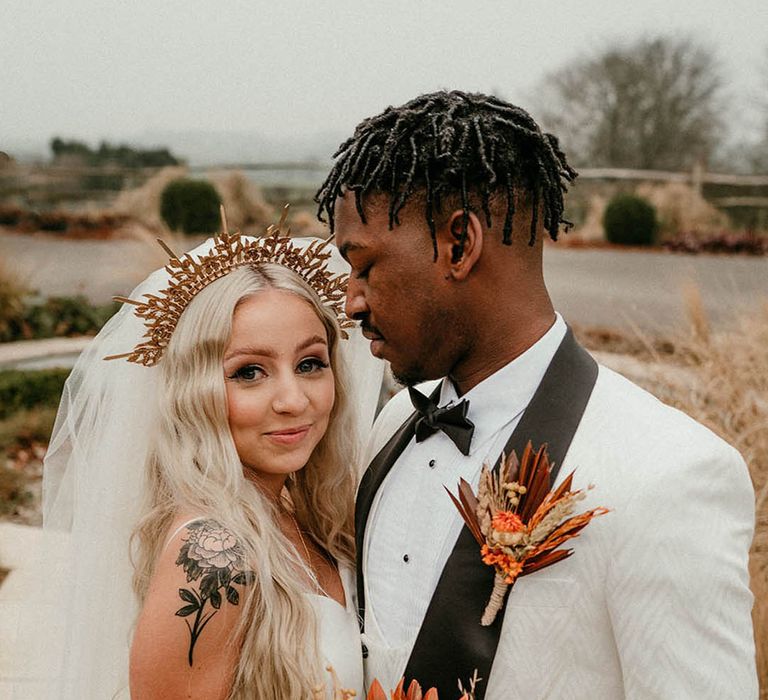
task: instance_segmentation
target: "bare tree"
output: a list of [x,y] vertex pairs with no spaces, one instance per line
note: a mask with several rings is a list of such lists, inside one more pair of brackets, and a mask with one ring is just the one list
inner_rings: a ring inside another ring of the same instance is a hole
[[597,54],[584,57],[548,76],[538,92],[538,114],[546,126],[559,136],[573,161],[582,165],[654,169],[678,169],[690,167],[698,159],[707,159],[715,147],[722,127],[720,118],[721,68],[713,52],[688,38],[657,37],[642,39],[628,45],[613,44]]

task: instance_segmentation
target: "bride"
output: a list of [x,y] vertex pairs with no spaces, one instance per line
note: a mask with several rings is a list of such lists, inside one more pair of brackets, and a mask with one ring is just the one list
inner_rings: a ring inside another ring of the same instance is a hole
[[[50,532],[64,531],[70,553],[64,658],[56,688],[65,698],[191,698],[306,699],[330,679],[324,668],[332,664],[342,686],[363,695],[362,662],[351,569],[354,555],[353,502],[357,474],[355,433],[371,421],[380,369],[372,365],[363,342],[344,340],[343,276],[330,272],[329,251],[314,243],[300,249],[278,232],[254,241],[224,234],[188,256],[173,257],[168,267],[150,277],[106,327],[78,363],[67,386],[46,462],[45,523]],[[346,371],[351,364],[368,385],[351,387]]]

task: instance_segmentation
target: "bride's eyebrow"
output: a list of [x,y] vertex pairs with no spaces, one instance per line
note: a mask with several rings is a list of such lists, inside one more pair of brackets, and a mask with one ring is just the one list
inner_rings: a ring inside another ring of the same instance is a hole
[[[231,360],[236,357],[243,356],[260,356],[274,359],[278,356],[271,348],[261,348],[253,346],[249,346],[235,349],[225,355],[224,360],[226,362]],[[297,345],[294,352],[297,353],[315,344],[321,344],[327,346],[327,339],[319,335],[312,335]]]
[[313,345],[318,344],[327,345],[327,339],[319,335],[313,335],[301,343],[297,345],[295,351],[299,352]]

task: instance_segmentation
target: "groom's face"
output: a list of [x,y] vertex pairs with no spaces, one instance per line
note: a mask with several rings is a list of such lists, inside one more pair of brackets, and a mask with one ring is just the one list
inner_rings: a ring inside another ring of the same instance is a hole
[[456,324],[445,273],[439,262],[434,262],[432,243],[422,207],[408,204],[399,214],[400,224],[389,230],[388,198],[367,198],[365,207],[366,223],[362,222],[357,212],[352,194],[338,200],[335,211],[335,227],[337,246],[352,267],[346,301],[346,312],[349,317],[361,321],[364,335],[370,340],[372,354],[389,361],[394,375],[401,382],[410,384],[447,375],[456,361]]

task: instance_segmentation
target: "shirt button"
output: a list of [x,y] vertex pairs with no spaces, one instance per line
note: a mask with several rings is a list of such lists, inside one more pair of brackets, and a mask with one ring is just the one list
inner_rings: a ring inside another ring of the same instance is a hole
[[430,461],[429,459],[428,465],[430,468],[434,468],[436,463],[437,462],[433,459],[431,459]]
[[409,562],[409,556],[408,554],[404,554],[403,559],[404,562],[407,563]]

